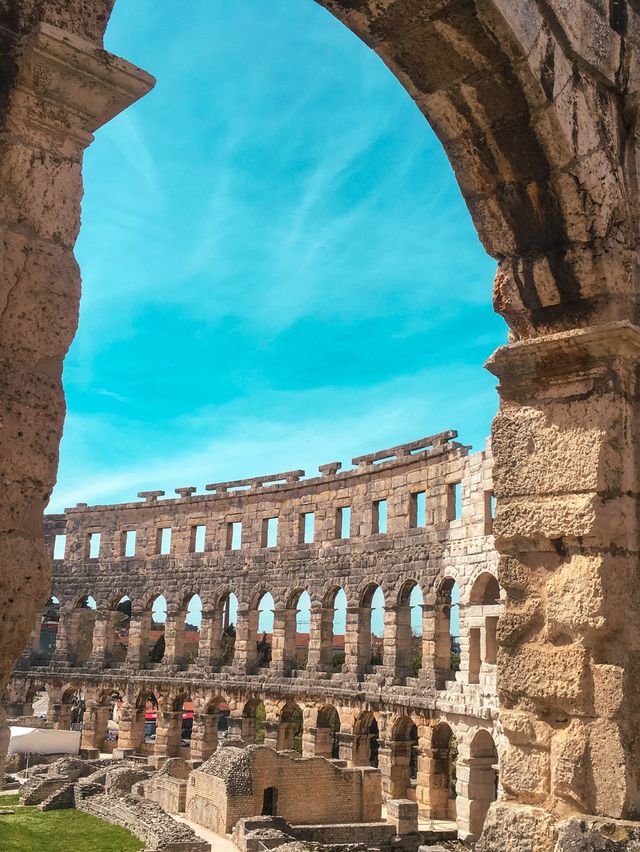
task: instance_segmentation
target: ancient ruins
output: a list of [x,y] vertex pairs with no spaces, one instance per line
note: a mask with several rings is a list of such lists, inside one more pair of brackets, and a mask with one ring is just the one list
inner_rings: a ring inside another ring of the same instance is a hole
[[[639,583],[637,363],[640,346],[638,268],[638,105],[640,13],[636,0],[323,0],[322,4],[380,55],[426,116],[444,146],[482,242],[498,263],[493,302],[510,327],[510,343],[495,354],[488,367],[499,378],[500,408],[492,429],[495,546],[505,609],[497,627],[499,720],[506,739],[499,764],[503,796],[491,806],[478,849],[547,852],[581,848],[630,848],[640,814],[638,713]],[[50,595],[51,558],[42,538],[42,516],[56,478],[58,445],[65,413],[60,369],[77,324],[80,275],[72,253],[79,226],[82,154],[96,129],[147,92],[154,82],[146,73],[103,51],[102,38],[114,0],[13,0],[0,5],[0,163],[3,284],[0,290],[1,423],[2,491],[0,498],[0,654],[3,688],[33,628],[33,617]],[[274,646],[277,663],[288,661],[282,632]],[[239,629],[237,652],[251,662]],[[167,646],[179,649],[178,632],[168,633]],[[375,582],[376,560],[367,579]]]
[[[496,691],[497,622],[501,605],[492,532],[491,456],[487,451],[470,455],[452,431],[353,459],[354,468],[343,470],[338,462],[320,466],[320,476],[304,479],[301,469],[255,479],[210,484],[202,495],[192,487],[177,487],[175,499],[157,491],[143,492],[140,501],[121,505],[76,507],[46,518],[47,541],[54,559],[53,598],[35,618],[32,635],[10,682],[7,707],[12,717],[32,717],[34,697],[48,694],[48,720],[57,728],[69,728],[80,695],[85,704],[81,745],[91,753],[115,748],[115,755],[147,754],[157,766],[167,757],[206,761],[224,741],[219,731],[220,707],[230,708],[225,730],[231,742],[249,745],[259,741],[278,749],[345,761],[347,767],[380,767],[382,798],[413,800],[427,818],[456,821],[460,838],[476,839],[497,791],[498,748],[501,744]],[[348,801],[326,762],[315,765],[303,788],[312,790],[326,821]],[[261,603],[269,593],[275,602],[267,655],[259,656],[263,635],[258,622]],[[189,628],[187,614],[195,595],[201,603],[201,626]],[[107,743],[108,721],[117,703],[119,720],[118,741]],[[335,635],[334,618],[340,593],[345,600],[343,635]],[[304,593],[310,602],[305,632],[296,626]],[[152,739],[144,734],[150,703],[158,711]],[[377,643],[373,613],[377,590],[383,597]],[[283,781],[278,783],[278,815],[288,818]],[[192,730],[184,738],[184,707],[193,704]],[[166,623],[154,623],[159,598],[166,600]],[[452,617],[460,655],[452,655]]]

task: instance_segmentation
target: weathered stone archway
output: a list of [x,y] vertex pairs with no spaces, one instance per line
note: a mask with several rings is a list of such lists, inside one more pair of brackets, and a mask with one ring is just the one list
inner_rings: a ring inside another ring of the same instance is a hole
[[[511,326],[512,340],[491,359],[490,368],[500,379],[501,408],[493,427],[496,544],[501,554],[499,581],[506,592],[506,614],[499,627],[498,672],[503,724],[510,742],[502,761],[501,776],[506,798],[490,811],[486,849],[505,846],[504,835],[523,836],[523,848],[550,849],[554,842],[553,818],[578,811],[615,818],[639,816],[638,746],[634,731],[639,688],[634,674],[640,649],[637,627],[638,489],[637,363],[640,346],[637,275],[637,66],[639,21],[635,3],[481,0],[323,0],[322,4],[373,47],[405,86],[443,142],[485,248],[500,262],[494,286],[495,307]],[[78,322],[79,274],[72,252],[79,225],[82,152],[95,129],[151,88],[150,76],[99,50],[113,0],[17,0],[1,12],[0,171],[4,194],[0,217],[4,286],[0,296],[0,331],[3,494],[0,503],[2,688],[32,628],[35,607],[46,603],[50,565],[42,543],[41,517],[56,476],[57,452],[64,414],[60,367]],[[512,809],[509,802],[526,803],[530,809]]]

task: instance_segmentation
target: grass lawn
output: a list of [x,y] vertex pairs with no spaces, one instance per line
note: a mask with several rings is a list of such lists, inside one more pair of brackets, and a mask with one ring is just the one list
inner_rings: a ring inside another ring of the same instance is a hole
[[26,807],[18,805],[18,795],[8,795],[0,797],[0,808],[9,807],[17,812],[13,815],[0,816],[0,851],[5,852],[77,852],[137,852],[144,848],[144,844],[124,829],[111,825],[85,813],[73,809],[56,811],[42,812],[35,807]]

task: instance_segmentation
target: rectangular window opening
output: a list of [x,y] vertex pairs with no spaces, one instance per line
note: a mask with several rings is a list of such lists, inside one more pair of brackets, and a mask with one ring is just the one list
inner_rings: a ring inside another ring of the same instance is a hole
[[453,483],[449,483],[447,497],[447,510],[448,520],[452,521],[460,518],[462,513],[462,505],[461,482],[455,482]]
[[242,539],[242,522],[238,521],[236,522],[229,522],[227,525],[227,549],[233,551],[241,549]]
[[315,512],[305,512],[300,515],[300,520],[299,539],[300,543],[313,543],[314,539],[315,516]]
[[164,528],[158,528],[157,535],[157,552],[162,555],[166,555],[170,553],[171,543],[171,527],[166,527]]
[[262,547],[277,547],[278,525],[278,517],[263,518],[262,539]]
[[382,499],[373,502],[372,522],[372,533],[387,534],[387,508],[388,504],[386,499]]
[[426,526],[426,493],[423,491],[411,493],[410,502],[410,527],[415,528],[422,528]]
[[486,491],[484,495],[484,518],[485,534],[490,535],[493,531],[493,523],[495,508],[495,498],[492,491]]
[[201,524],[191,526],[190,550],[194,553],[203,553],[205,550],[206,526],[207,525]]
[[345,506],[338,509],[337,528],[339,539],[349,539],[351,536],[351,507]]
[[128,530],[123,532],[123,557],[131,557],[135,556],[136,550],[136,530]]
[[91,559],[95,559],[99,558],[100,552],[101,532],[89,533],[88,547],[89,557]]
[[64,559],[66,547],[66,534],[56,534],[54,538],[53,559],[56,560],[60,560]]

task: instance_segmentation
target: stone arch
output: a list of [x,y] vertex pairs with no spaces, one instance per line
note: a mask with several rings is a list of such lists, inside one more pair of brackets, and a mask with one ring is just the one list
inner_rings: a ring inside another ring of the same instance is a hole
[[[635,111],[615,56],[626,49],[626,4],[588,7],[593,18],[585,39],[576,33],[567,5],[528,3],[521,15],[519,4],[489,2],[456,4],[453,15],[442,24],[441,7],[416,10],[409,2],[375,3],[323,0],[328,8],[378,51],[423,110],[445,146],[486,248],[501,261],[496,286],[496,306],[512,326],[514,339],[637,317],[635,288],[629,286],[636,264],[630,261],[635,233],[636,168]],[[151,81],[131,71],[131,88],[89,115],[70,116],[67,131],[33,139],[20,114],[22,99],[7,98],[5,125],[21,130],[15,148],[4,153],[7,175],[29,145],[52,146],[59,157],[79,157],[78,140],[151,86]],[[16,437],[16,481],[30,479],[33,453],[44,464],[37,496],[23,494],[10,510],[13,516],[28,519],[11,536],[26,544],[24,564],[38,567],[39,576],[46,576],[44,553],[31,521],[38,516],[55,477],[55,451],[23,452],[41,425],[35,416]],[[520,355],[511,347],[492,366],[504,375],[510,410],[497,425],[504,430],[496,458],[506,471],[515,442],[508,439],[526,431],[517,418],[524,397],[543,411],[533,373],[544,382],[550,361],[558,362],[557,340],[545,339],[536,350],[545,353],[533,370],[507,369]],[[23,44],[23,36],[44,18],[99,47],[106,19],[103,9],[84,4],[82,14],[44,4],[31,15],[20,5],[10,24],[9,44]],[[70,257],[81,190],[70,188],[62,217],[71,234],[60,249],[70,315],[74,315],[78,277]],[[36,240],[47,234],[36,212],[55,179],[43,170],[42,193],[16,195],[15,222],[34,221]],[[73,333],[73,320],[63,332],[48,333],[45,321],[36,351],[41,360],[50,359],[54,376]],[[600,331],[606,345],[591,349],[591,337],[562,375],[572,387],[585,364],[596,366],[604,348],[611,363],[615,336]],[[35,345],[25,333],[15,336],[16,367],[10,370],[10,382],[31,381],[28,365]],[[64,412],[59,379],[47,387],[54,451]],[[27,297],[20,288],[21,316],[29,316],[47,288],[46,279],[33,271]],[[510,682],[505,685],[535,719],[544,713],[520,685]],[[637,788],[623,791],[620,803],[607,809],[624,816],[637,805]],[[9,658],[16,656],[25,638],[24,618],[17,620],[16,635],[5,638]],[[600,463],[608,457],[609,446],[603,443],[588,451]],[[574,423],[580,414],[588,430],[589,403],[571,410]],[[591,659],[580,658],[587,683],[596,654],[586,650]],[[637,762],[635,749],[624,744],[621,759]],[[570,529],[576,512],[570,508],[559,532]],[[511,541],[524,531],[515,518],[511,531]],[[588,454],[576,450],[576,472]],[[608,480],[608,494],[625,491]],[[612,725],[611,744],[624,733]],[[544,463],[544,452],[536,447],[534,461]],[[633,438],[627,438],[630,458],[635,452]],[[586,142],[599,138],[597,153]],[[622,671],[630,660],[620,652]],[[619,578],[614,561],[607,571]],[[603,558],[617,558],[603,546]],[[553,406],[559,407],[561,380]],[[598,431],[604,435],[609,431],[601,421]],[[107,97],[106,80],[99,99]]]
[[317,652],[318,661],[316,664],[319,670],[332,674],[342,672],[345,660],[345,649],[348,599],[344,589],[339,583],[331,583],[324,591],[320,599],[320,609],[316,616],[319,621],[319,648]]
[[403,581],[397,593],[395,611],[394,635],[389,637],[392,642],[391,652],[395,659],[395,671],[398,678],[416,677],[422,666],[423,607],[424,603],[424,595],[418,580],[410,578]]
[[254,697],[247,700],[244,705],[242,712],[242,720],[241,739],[246,744],[264,744],[265,738],[266,708],[264,702],[258,697]]
[[[460,620],[459,610],[460,588],[456,579],[448,572],[435,586],[434,628],[435,660],[434,663],[437,681],[440,685],[447,680],[453,679],[455,673],[460,667],[459,624]],[[457,628],[452,612],[455,608],[457,618]]]
[[490,804],[497,800],[499,779],[498,770],[498,754],[494,739],[489,731],[482,729],[475,733],[469,747],[468,759],[460,761],[459,773],[461,781],[465,781],[465,794],[459,796],[458,819],[462,836],[468,840],[477,839],[481,834]]
[[284,613],[284,630],[283,669],[285,673],[297,669],[305,669],[307,665],[309,654],[312,603],[310,594],[307,588],[300,586],[291,591],[285,598],[286,602]]
[[358,663],[358,674],[361,676],[372,671],[384,663],[384,635],[385,629],[384,620],[385,598],[381,583],[370,581],[359,594],[357,651]]
[[302,744],[304,729],[303,712],[299,705],[293,700],[288,700],[283,706],[280,712],[277,734],[277,741],[275,746],[277,750],[295,750],[302,755]]
[[470,589],[463,619],[468,649],[468,654],[463,667],[470,683],[479,683],[484,676],[495,677],[495,666],[497,662],[497,626],[501,608],[499,584],[495,576],[486,570],[477,576]]
[[62,646],[65,640],[64,635],[60,636],[61,616],[61,603],[59,597],[55,595],[51,595],[44,606],[40,614],[39,624],[37,627],[35,640],[33,644],[32,659],[37,664],[47,664],[53,657],[57,649],[62,650]]
[[141,658],[148,664],[152,666],[159,664],[165,658],[167,636],[166,627],[169,606],[165,595],[161,592],[155,592],[148,597],[143,616],[144,622],[143,628],[148,638],[143,643],[146,647],[146,655],[143,647],[141,650]]
[[457,766],[458,752],[457,741],[453,730],[449,724],[443,721],[436,724],[431,733],[431,744],[430,765],[428,770],[429,786],[428,806],[430,817],[434,819],[448,819],[452,820],[456,818],[457,782]]
[[61,730],[69,730],[81,726],[84,713],[86,709],[84,691],[81,684],[74,683],[70,683],[63,686],[60,692],[60,703],[58,712],[54,714],[54,728]]
[[419,745],[418,728],[413,718],[407,715],[395,717],[391,726],[390,735],[384,747],[380,749],[380,764],[383,776],[383,794],[389,798],[416,799],[416,793],[415,789],[417,785]]
[[313,753],[317,756],[322,756],[328,759],[340,759],[340,742],[339,735],[341,728],[341,722],[338,710],[333,704],[325,704],[318,710],[316,718],[316,727],[314,737],[314,744]]
[[[269,667],[272,659],[274,622],[276,605],[274,595],[268,589],[261,589],[252,596],[249,612],[249,644],[253,640],[255,651],[254,667],[258,669]],[[248,662],[249,671],[251,661],[249,657]]]
[[[563,53],[556,41],[558,11],[546,12],[529,3],[524,15],[502,3],[484,3],[481,13],[473,1],[450,10],[425,9],[419,14],[409,0],[386,4],[317,0],[378,53],[426,116],[447,153],[480,239],[488,253],[500,262],[496,285],[496,307],[520,337],[574,324],[573,306],[583,298],[594,312],[608,288],[604,281],[592,294],[581,294],[578,279],[584,275],[583,263],[593,271],[593,259],[583,243],[585,222],[594,221],[601,192],[583,154],[588,142],[562,112],[565,103],[554,101],[555,81],[541,71],[541,51],[554,56]],[[585,93],[576,96],[585,111],[605,112],[614,127],[622,118],[614,96],[599,100],[595,88],[589,90],[590,106],[584,105]],[[625,220],[625,193],[615,189],[604,217],[608,223]],[[543,268],[557,295],[551,305],[543,296]],[[564,177],[570,162],[577,158],[577,181],[568,183]],[[539,34],[542,44],[534,51],[532,33]],[[622,262],[622,252],[614,247],[615,262]],[[574,98],[580,76],[571,83]],[[569,23],[560,12],[560,27]],[[609,20],[598,23],[607,32]],[[611,139],[610,156],[617,144]]]
[[129,636],[132,608],[132,601],[127,593],[118,592],[111,598],[108,614],[108,621],[106,626],[107,634],[105,648],[104,663],[108,666],[121,664],[126,660],[129,643]]
[[370,710],[363,710],[357,714],[353,724],[353,733],[352,756],[351,761],[353,766],[366,766],[379,767],[379,749],[380,745],[378,721],[374,712]]
[[[229,666],[233,663],[234,659],[237,631],[238,612],[239,606],[238,598],[234,591],[226,589],[218,598],[214,613],[216,621],[216,629],[213,635],[213,646],[218,648],[218,652],[214,651],[214,659],[219,660],[219,666]],[[217,639],[217,629],[221,631]]]

